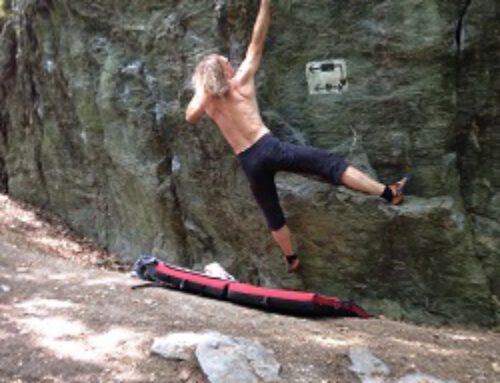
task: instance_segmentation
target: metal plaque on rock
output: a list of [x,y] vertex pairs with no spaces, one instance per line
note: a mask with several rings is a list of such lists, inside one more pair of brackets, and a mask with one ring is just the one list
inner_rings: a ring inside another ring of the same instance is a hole
[[310,95],[311,94],[322,94],[341,93],[346,91],[348,87],[346,65],[345,60],[328,60],[324,61],[310,62],[306,65],[306,76]]

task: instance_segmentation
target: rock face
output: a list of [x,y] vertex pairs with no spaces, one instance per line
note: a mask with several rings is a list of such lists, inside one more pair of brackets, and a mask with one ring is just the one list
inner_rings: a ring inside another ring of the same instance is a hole
[[[273,18],[262,66],[257,78],[260,105],[267,124],[279,137],[339,152],[355,164],[387,183],[409,170],[414,175],[406,204],[399,208],[388,207],[384,202],[297,175],[279,175],[278,182],[284,208],[298,244],[304,267],[300,279],[303,288],[357,299],[375,312],[417,320],[492,325],[499,322],[500,270],[500,66],[500,4],[494,0],[434,1],[366,1],[359,4],[326,1],[302,2],[288,0],[273,4]],[[0,37],[0,190],[61,215],[75,230],[98,241],[104,247],[133,260],[140,253],[152,253],[167,261],[195,267],[216,260],[239,279],[270,285],[288,284],[282,262],[233,153],[208,118],[191,127],[184,122],[184,109],[191,95],[190,74],[200,58],[214,50],[229,56],[236,66],[242,59],[258,7],[258,1],[195,1],[13,0],[8,3]],[[348,87],[343,93],[309,95],[304,71],[308,62],[332,59],[345,59]]]

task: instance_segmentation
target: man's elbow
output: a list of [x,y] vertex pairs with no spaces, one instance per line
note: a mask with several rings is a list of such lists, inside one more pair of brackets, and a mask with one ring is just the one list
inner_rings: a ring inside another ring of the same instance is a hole
[[195,113],[189,112],[191,111],[186,111],[185,116],[185,120],[190,124],[194,124],[199,120],[199,116]]

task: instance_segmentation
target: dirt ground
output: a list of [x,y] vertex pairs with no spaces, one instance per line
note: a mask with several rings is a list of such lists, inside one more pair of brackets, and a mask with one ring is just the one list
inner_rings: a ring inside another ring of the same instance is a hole
[[350,371],[349,349],[358,347],[366,348],[390,367],[392,382],[411,372],[427,373],[444,380],[460,382],[500,382],[500,334],[488,331],[422,327],[381,318],[367,320],[353,319],[304,319],[267,313],[223,302],[163,289],[129,289],[140,282],[127,275],[128,267],[117,262],[115,256],[98,250],[89,242],[78,238],[54,218],[0,195],[0,382],[206,382],[195,362],[167,361],[149,353],[153,338],[175,332],[214,330],[227,335],[250,338],[273,350],[282,367],[283,382],[359,382],[358,378]]

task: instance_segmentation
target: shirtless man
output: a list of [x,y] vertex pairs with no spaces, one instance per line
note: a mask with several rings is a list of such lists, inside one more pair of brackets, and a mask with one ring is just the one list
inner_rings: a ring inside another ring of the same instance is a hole
[[270,20],[270,0],[261,0],[259,12],[254,27],[251,42],[247,50],[245,59],[236,73],[227,58],[216,54],[205,57],[196,67],[193,77],[195,93],[186,110],[186,120],[194,125],[205,112],[216,124],[236,154],[249,181],[252,192],[264,214],[273,237],[286,258],[289,272],[297,271],[299,260],[294,251],[291,240],[291,235],[278,199],[274,176],[277,171],[289,171],[298,173],[318,175],[326,181],[336,185],[343,185],[351,189],[371,195],[380,196],[396,206],[403,201],[403,187],[407,179],[405,178],[391,185],[385,185],[372,179],[357,169],[347,164],[344,159],[333,153],[315,148],[295,145],[278,140],[263,123],[257,102],[254,78],[261,61]]

